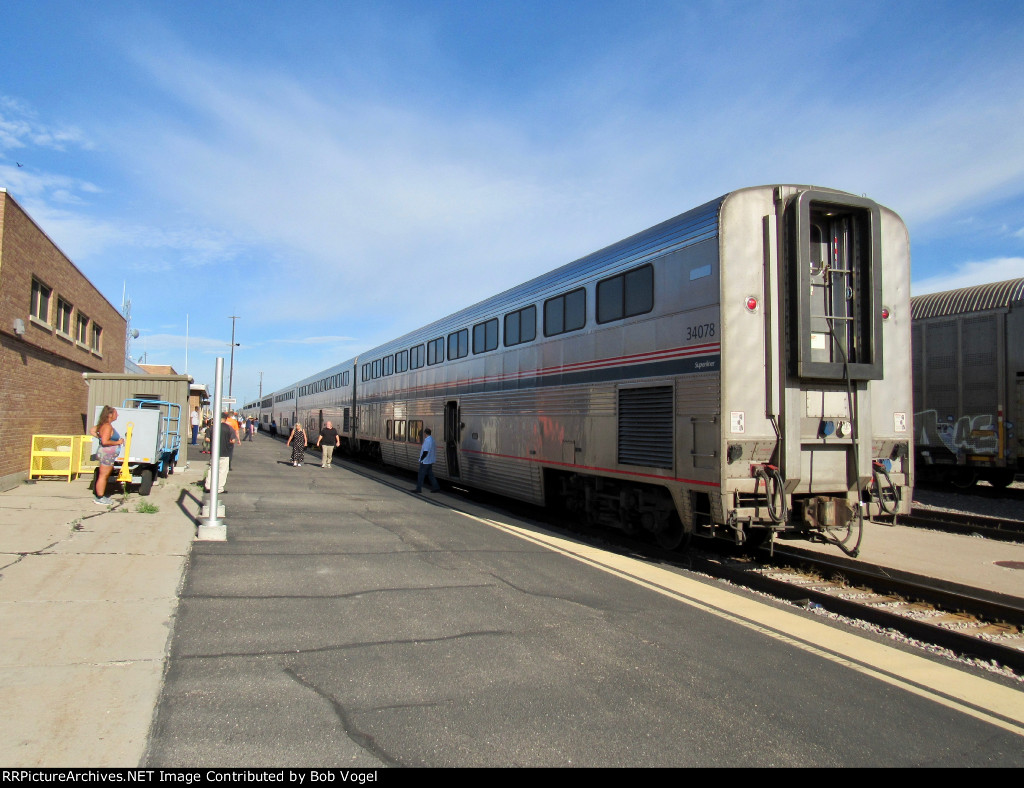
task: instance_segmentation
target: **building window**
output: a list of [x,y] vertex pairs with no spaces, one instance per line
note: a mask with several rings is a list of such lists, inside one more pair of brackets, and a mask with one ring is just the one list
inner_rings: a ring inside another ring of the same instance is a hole
[[504,343],[505,347],[532,341],[536,338],[536,307],[532,305],[517,311],[506,314],[504,320]]
[[56,323],[56,327],[58,331],[68,336],[71,336],[71,318],[73,310],[73,305],[63,299],[58,297],[57,304]]
[[473,329],[473,350],[474,354],[491,351],[497,348],[498,344],[498,319],[494,318],[483,323],[475,325]]
[[650,312],[653,308],[653,269],[651,265],[647,265],[598,282],[597,287],[597,323],[603,323]]
[[49,322],[50,301],[52,290],[38,280],[33,278],[32,285],[30,311],[31,316],[43,322]]
[[102,351],[102,328],[93,321],[92,325],[90,346],[92,351],[98,354]]
[[76,341],[86,347],[87,345],[89,337],[88,332],[88,326],[89,322],[88,317],[79,312],[76,317]]
[[469,351],[468,342],[469,333],[468,329],[463,329],[448,335],[448,359],[453,360],[467,356]]
[[424,366],[424,345],[420,343],[420,345],[410,348],[410,360],[409,369],[415,369],[420,368]]
[[545,301],[544,314],[544,330],[545,336],[551,336],[578,330],[584,327],[586,320],[586,300],[584,287]]
[[444,338],[440,337],[427,343],[427,364],[430,365],[438,364],[444,362]]

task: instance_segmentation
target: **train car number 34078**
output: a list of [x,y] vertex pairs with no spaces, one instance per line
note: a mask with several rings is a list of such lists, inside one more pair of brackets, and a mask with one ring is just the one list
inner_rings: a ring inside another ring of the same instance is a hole
[[716,323],[706,323],[686,327],[686,339],[689,340],[710,338],[716,335]]

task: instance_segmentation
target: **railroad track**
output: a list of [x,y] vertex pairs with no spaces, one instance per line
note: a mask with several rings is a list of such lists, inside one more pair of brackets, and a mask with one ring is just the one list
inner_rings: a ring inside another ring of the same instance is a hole
[[975,596],[969,590],[959,591],[940,588],[917,581],[884,576],[869,569],[862,569],[775,546],[774,556],[729,557],[706,555],[692,557],[691,568],[811,609],[816,608],[893,630],[917,641],[947,649],[960,656],[997,664],[1024,676],[1024,601]]
[[1024,542],[1024,521],[1002,517],[989,517],[975,514],[926,509],[914,508],[910,515],[899,515],[898,525],[925,528],[963,534],[975,534],[996,540]]

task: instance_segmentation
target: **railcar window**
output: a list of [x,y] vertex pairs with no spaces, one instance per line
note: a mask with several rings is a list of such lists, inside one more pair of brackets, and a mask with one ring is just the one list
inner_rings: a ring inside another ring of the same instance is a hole
[[410,369],[416,369],[424,366],[424,346],[423,344],[410,348],[409,352],[410,354]]
[[476,354],[491,351],[497,348],[498,344],[498,319],[494,318],[483,323],[475,325],[473,329],[473,353]]
[[653,309],[653,268],[649,264],[619,275],[597,282],[597,323],[603,323],[649,312]]
[[410,420],[408,423],[408,433],[407,440],[411,443],[422,443],[423,420]]
[[427,364],[430,365],[438,364],[444,362],[444,338],[440,337],[427,343]]
[[362,381],[367,381],[370,379],[371,371],[371,367],[369,363],[365,363],[362,367],[361,373]]
[[395,373],[402,373],[408,370],[409,366],[409,350],[403,350],[395,353]]
[[30,315],[43,322],[48,322],[49,318],[50,301],[53,290],[38,280],[33,278],[32,283],[30,311]]
[[381,377],[382,366],[380,358],[372,362],[372,377],[375,379]]
[[586,300],[584,287],[545,301],[544,314],[544,331],[546,337],[578,330],[584,327],[586,320]]
[[469,334],[468,329],[463,329],[448,335],[448,360],[454,360],[468,355],[469,349],[469,344],[468,340]]
[[404,441],[406,438],[405,430],[406,424],[405,420],[395,420],[394,440],[399,441]]
[[532,341],[536,338],[536,307],[533,305],[514,312],[506,314],[504,320],[504,343],[506,347]]
[[394,355],[387,355],[383,360],[383,375],[388,376],[392,375],[394,371]]

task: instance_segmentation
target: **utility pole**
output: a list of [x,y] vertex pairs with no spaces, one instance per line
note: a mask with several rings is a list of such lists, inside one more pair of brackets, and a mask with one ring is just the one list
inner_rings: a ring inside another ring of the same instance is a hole
[[229,398],[233,397],[232,396],[233,372],[233,364],[234,348],[236,347],[235,338],[235,322],[239,316],[231,315],[232,323],[231,350],[230,360],[229,383]]
[[263,371],[260,371],[259,374],[260,378],[259,387],[259,399],[262,400],[262,387]]

